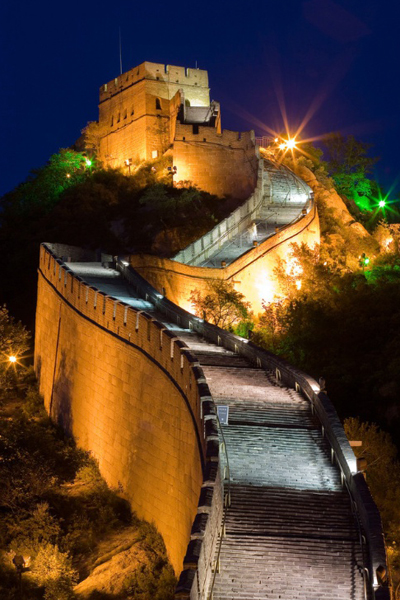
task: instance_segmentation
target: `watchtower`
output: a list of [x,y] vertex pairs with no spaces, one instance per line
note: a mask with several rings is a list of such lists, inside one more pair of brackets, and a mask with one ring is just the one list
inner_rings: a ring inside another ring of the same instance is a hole
[[173,141],[176,119],[182,105],[188,113],[192,107],[203,108],[203,112],[210,108],[210,103],[207,71],[148,62],[139,65],[100,87],[99,126],[105,132],[101,137],[99,154],[102,161],[112,167],[122,167],[132,161],[153,159],[163,154]]

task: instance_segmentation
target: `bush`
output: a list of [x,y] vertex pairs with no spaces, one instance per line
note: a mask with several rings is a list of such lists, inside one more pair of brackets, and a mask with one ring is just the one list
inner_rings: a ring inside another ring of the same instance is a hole
[[44,586],[45,590],[44,598],[47,600],[68,600],[73,597],[72,589],[77,580],[77,572],[73,569],[71,559],[67,553],[60,552],[58,546],[46,543],[41,545],[39,550],[32,564],[30,573],[32,577],[39,585]]

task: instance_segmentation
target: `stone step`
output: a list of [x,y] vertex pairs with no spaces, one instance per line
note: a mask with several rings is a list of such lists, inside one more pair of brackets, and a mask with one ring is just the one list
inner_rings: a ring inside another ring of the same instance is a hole
[[236,485],[231,485],[230,491],[231,501],[226,520],[226,533],[278,535],[299,535],[311,537],[331,537],[347,539],[357,539],[357,534],[349,503],[349,499],[346,491],[328,492],[299,490],[284,488],[272,488]]
[[217,576],[213,593],[213,600],[262,600],[266,599],[275,600],[363,600],[363,583],[361,573],[362,558],[354,541],[295,538],[286,539],[281,537],[249,537],[245,539],[239,536],[227,535],[223,539],[220,563],[220,572]]

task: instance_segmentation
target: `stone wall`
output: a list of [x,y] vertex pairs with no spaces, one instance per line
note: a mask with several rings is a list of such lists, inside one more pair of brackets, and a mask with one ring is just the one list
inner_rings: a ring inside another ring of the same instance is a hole
[[131,503],[139,516],[154,522],[164,538],[169,555],[176,572],[180,573],[198,502],[206,456],[206,445],[197,371],[194,360],[187,348],[159,323],[146,314],[105,296],[94,288],[85,284],[42,246],[40,258],[35,344],[35,366],[47,410],[54,420],[75,437],[79,446],[90,451],[98,461],[101,472],[109,485],[119,489]]
[[256,186],[258,166],[258,151],[255,145],[254,131],[241,133],[225,130],[220,134],[215,127],[195,126],[177,123],[173,148],[173,163],[177,168],[177,174],[174,181],[191,181],[201,189],[218,196],[230,196],[244,200],[252,194]]
[[273,273],[278,258],[286,258],[289,252],[291,243],[305,243],[311,246],[319,242],[320,237],[319,220],[315,205],[309,213],[292,225],[281,229],[278,233],[244,254],[225,268],[210,268],[187,265],[173,260],[153,256],[139,255],[130,256],[130,264],[158,290],[169,299],[189,312],[193,311],[189,298],[193,290],[205,291],[209,280],[214,279],[222,279],[234,282],[236,289],[244,294],[245,298],[251,303],[253,311],[257,314],[262,311],[262,301],[271,301],[274,295],[279,292]]
[[176,111],[171,115],[171,102],[177,94],[183,93],[186,100],[193,106],[209,106],[208,71],[145,62],[109,82],[100,88],[99,123],[103,136],[100,142],[99,157],[105,164],[114,168],[124,168],[126,160],[130,159],[134,162],[140,160],[150,160],[162,155],[167,149],[171,141],[171,126],[176,116]]

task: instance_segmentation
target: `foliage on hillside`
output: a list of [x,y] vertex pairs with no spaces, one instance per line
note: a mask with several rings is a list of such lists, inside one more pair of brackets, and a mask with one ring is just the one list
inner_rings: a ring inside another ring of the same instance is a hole
[[[341,417],[359,415],[364,419],[376,421],[390,430],[400,443],[400,415],[398,407],[398,396],[400,389],[400,260],[399,254],[387,252],[354,272],[347,271],[326,262],[316,249],[293,245],[289,261],[298,265],[298,275],[292,276],[284,261],[276,268],[276,276],[286,293],[277,304],[265,304],[265,309],[254,332],[254,340],[317,378],[323,376],[327,381],[329,393]],[[296,284],[297,280],[301,280],[301,289]]]
[[394,600],[400,598],[400,464],[397,449],[387,432],[383,431],[374,423],[363,423],[357,418],[349,418],[344,421],[345,432],[349,440],[357,440],[362,442],[362,446],[354,448],[356,456],[366,459],[367,465],[365,470],[367,482],[381,515],[385,534],[388,557],[393,585],[395,591]]
[[91,595],[85,597],[123,599],[150,597],[165,600],[172,598],[176,582],[161,538],[151,525],[140,521],[131,513],[127,503],[110,490],[100,476],[96,465],[87,454],[79,450],[53,426],[43,411],[42,400],[32,384],[22,400],[10,393],[3,404],[0,416],[0,482],[0,511],[1,515],[0,538],[0,595],[3,600],[15,600],[18,596],[18,576],[12,561],[15,555],[23,555],[25,562],[22,580],[23,598],[53,600],[68,600],[79,596],[74,593],[74,584],[91,574],[83,567],[96,552],[97,547],[111,535],[117,535],[130,542],[122,550],[136,549],[131,558],[140,554],[140,561],[131,560],[130,567],[119,587],[113,584],[113,594],[107,581],[116,575],[111,559],[116,562],[121,549],[108,555],[107,571],[98,582],[92,574]]
[[[172,187],[172,174],[168,169],[171,159],[163,158],[134,166],[130,177],[117,170],[101,169],[93,157],[90,161],[84,154],[62,149],[59,154],[52,156],[46,166],[34,172],[28,180],[2,198],[0,206],[0,253],[8,258],[0,263],[0,303],[6,303],[14,315],[33,327],[34,303],[37,267],[40,243],[54,241],[103,251],[112,254],[132,252],[148,252],[170,256],[210,229],[233,208],[232,202],[220,200],[193,187]],[[32,302],[26,304],[26,297],[32,297]]]

